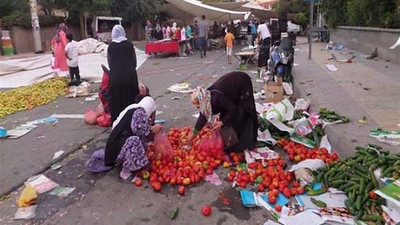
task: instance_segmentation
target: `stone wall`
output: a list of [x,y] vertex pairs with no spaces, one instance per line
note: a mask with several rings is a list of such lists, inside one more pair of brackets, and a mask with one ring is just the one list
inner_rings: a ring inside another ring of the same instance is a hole
[[[32,30],[28,30],[20,27],[13,27],[11,30],[11,36],[17,53],[34,52],[34,47]],[[56,31],[56,27],[42,27],[41,30],[41,35],[42,47],[44,51],[49,51],[52,38],[54,37]],[[69,31],[73,34],[75,40],[81,40],[81,36],[79,28],[69,27]]]
[[330,40],[338,44],[342,44],[346,47],[359,51],[364,54],[371,54],[376,47],[378,51],[378,58],[385,60],[388,60],[395,64],[400,65],[400,46],[392,50],[388,48],[393,45],[397,41],[400,36],[400,29],[384,29],[380,28],[358,27],[339,26],[335,29],[330,29]]

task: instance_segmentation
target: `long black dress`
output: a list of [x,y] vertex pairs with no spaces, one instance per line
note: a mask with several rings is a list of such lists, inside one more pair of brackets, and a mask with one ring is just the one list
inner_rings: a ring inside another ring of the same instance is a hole
[[131,127],[131,122],[133,114],[137,108],[133,108],[133,109],[128,110],[119,122],[112,131],[108,139],[107,140],[105,151],[105,165],[108,166],[114,166],[114,165],[121,150],[123,145],[124,145],[126,140],[131,136],[133,135],[133,133]]
[[[220,119],[223,123],[224,126],[232,126],[236,132],[239,139],[239,143],[230,149],[224,149],[228,152],[242,152],[247,149],[254,149],[256,143],[258,126],[257,115],[253,93],[253,89],[251,79],[245,72],[232,72],[221,76],[213,85],[208,88],[211,92],[211,100],[212,114],[216,114],[220,113]],[[200,115],[196,123],[195,127],[197,130],[201,130],[208,120],[200,113]]]
[[112,42],[108,48],[108,62],[110,69],[109,83],[110,103],[111,115],[112,121],[115,121],[121,111],[125,109],[129,105],[135,102],[135,98],[139,93],[138,85],[138,81],[136,69],[137,62],[136,61],[136,56],[133,44],[127,40],[119,43]]

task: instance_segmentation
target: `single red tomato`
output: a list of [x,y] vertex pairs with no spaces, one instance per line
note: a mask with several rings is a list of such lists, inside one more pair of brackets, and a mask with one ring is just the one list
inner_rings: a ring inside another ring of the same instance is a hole
[[178,192],[180,195],[184,195],[185,193],[185,187],[183,186],[179,186],[178,191]]
[[142,186],[142,181],[139,177],[139,179],[136,179],[135,184],[135,185],[139,187]]
[[210,216],[212,211],[212,210],[211,206],[207,205],[203,206],[202,210],[202,214],[205,216]]
[[277,212],[281,212],[282,208],[283,207],[277,204],[275,205],[275,209]]

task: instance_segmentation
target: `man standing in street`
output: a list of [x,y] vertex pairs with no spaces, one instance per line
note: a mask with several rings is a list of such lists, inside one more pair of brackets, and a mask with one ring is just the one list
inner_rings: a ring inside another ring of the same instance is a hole
[[259,52],[258,65],[259,68],[267,69],[269,56],[270,48],[271,35],[267,25],[267,22],[266,21],[264,22],[258,26],[257,32],[258,34],[258,41],[260,44]]
[[200,54],[201,58],[205,57],[206,55],[206,48],[208,36],[209,28],[209,23],[206,19],[205,21],[205,15],[202,15],[202,19],[199,23],[198,25],[199,31],[199,42]]

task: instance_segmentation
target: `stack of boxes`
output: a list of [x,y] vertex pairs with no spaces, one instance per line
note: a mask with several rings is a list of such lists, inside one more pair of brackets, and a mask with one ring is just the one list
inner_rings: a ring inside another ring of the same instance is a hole
[[1,33],[2,48],[4,55],[13,55],[14,53],[14,48],[12,42],[12,40],[10,36],[10,31],[6,30],[1,31],[2,35]]

